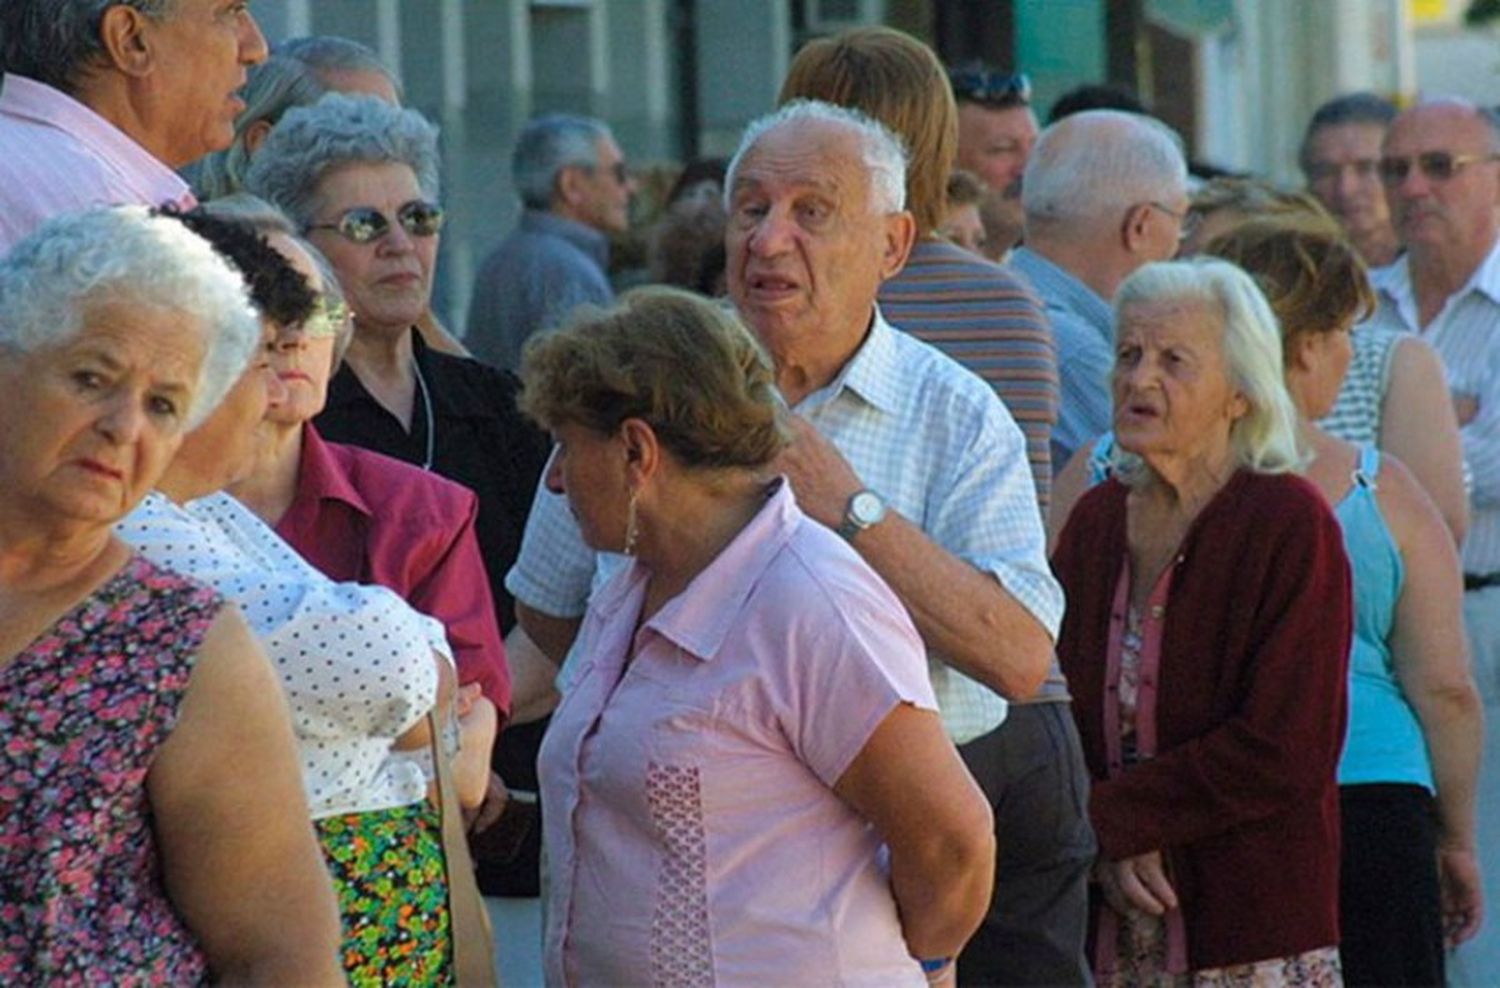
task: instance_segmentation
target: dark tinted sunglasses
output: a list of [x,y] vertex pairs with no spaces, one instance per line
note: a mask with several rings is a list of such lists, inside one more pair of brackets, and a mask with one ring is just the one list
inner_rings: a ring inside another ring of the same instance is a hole
[[1472,163],[1497,160],[1497,154],[1481,154],[1455,155],[1446,151],[1431,151],[1419,154],[1414,157],[1384,157],[1379,162],[1380,177],[1386,184],[1398,184],[1406,179],[1414,165],[1419,169],[1425,178],[1435,181],[1446,181],[1451,179],[1463,168]]
[[978,69],[959,69],[950,73],[950,81],[956,98],[985,103],[999,104],[1005,106],[1029,104],[1032,91],[1031,82],[1024,73],[1007,73]]
[[[335,223],[311,224],[306,230],[333,230],[352,242],[364,244],[380,239],[390,231],[392,225],[386,215],[374,207],[360,206],[345,211]],[[414,199],[397,209],[396,219],[408,234],[415,237],[429,237],[437,234],[443,225],[445,215],[442,206]]]

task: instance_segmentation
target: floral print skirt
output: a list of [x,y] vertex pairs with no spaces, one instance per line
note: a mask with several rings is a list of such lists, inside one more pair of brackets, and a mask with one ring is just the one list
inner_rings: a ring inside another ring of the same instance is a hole
[[436,809],[424,802],[392,809],[341,815],[314,821],[339,901],[343,930],[342,959],[351,984],[357,988],[416,988],[420,986],[449,986],[452,982],[450,919],[440,821]]
[[1101,973],[1097,981],[1100,988],[1342,988],[1343,982],[1338,949],[1332,946],[1285,957],[1229,967],[1200,970],[1174,976],[1167,969],[1167,928],[1164,919],[1132,910],[1128,917],[1121,917],[1117,926],[1117,970]]

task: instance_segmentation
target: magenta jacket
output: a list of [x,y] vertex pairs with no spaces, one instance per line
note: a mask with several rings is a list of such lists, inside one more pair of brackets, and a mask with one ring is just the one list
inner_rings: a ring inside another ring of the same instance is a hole
[[511,681],[490,587],[475,530],[478,498],[463,485],[368,449],[325,441],[311,423],[303,425],[303,447],[296,498],[274,530],[319,570],[335,581],[378,584],[393,590],[417,610],[444,623],[452,647],[460,684],[479,683],[485,696],[495,704],[503,725],[508,718],[511,702]]

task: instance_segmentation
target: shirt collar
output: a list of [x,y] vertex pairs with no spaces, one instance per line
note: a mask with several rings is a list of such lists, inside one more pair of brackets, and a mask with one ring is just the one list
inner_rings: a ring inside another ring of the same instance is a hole
[[706,568],[697,575],[683,592],[666,604],[644,625],[705,662],[718,653],[769,563],[789,539],[801,516],[787,481],[778,478],[774,491],[759,511]]
[[[686,587],[642,625],[702,661],[709,661],[719,652],[768,566],[804,518],[785,478],[778,478],[765,504],[725,548]],[[649,569],[636,560],[625,576],[609,583],[596,604],[603,618],[608,619],[628,602],[642,600]]]
[[873,309],[871,325],[865,339],[853,356],[844,365],[831,383],[804,398],[796,411],[804,414],[835,399],[846,388],[880,411],[890,414],[898,413],[910,388],[900,362],[894,328],[885,320],[877,304]]
[[1010,263],[1035,282],[1039,273],[1046,282],[1045,287],[1032,284],[1047,306],[1070,310],[1111,335],[1112,318],[1110,303],[1069,271],[1047,258],[1022,245],[1014,251]]
[[528,208],[523,211],[520,223],[521,229],[527,232],[556,236],[569,242],[595,261],[602,270],[608,266],[609,239],[601,232],[585,224],[549,212]]
[[22,119],[66,133],[84,145],[104,165],[120,173],[149,196],[151,206],[172,203],[187,209],[196,203],[188,184],[175,172],[114,124],[83,103],[53,87],[16,73],[5,73],[0,92],[0,113]]
[[339,467],[330,448],[310,422],[303,424],[302,449],[298,480],[299,496],[306,496],[319,501],[326,499],[340,501],[367,517],[373,517],[374,512],[350,481],[344,470]]
[[[1385,297],[1398,311],[1409,328],[1420,331],[1414,288],[1412,284],[1409,262],[1410,255],[1407,251],[1386,267],[1377,269],[1369,275],[1378,294]],[[1496,304],[1500,304],[1500,238],[1497,239],[1486,256],[1462,288],[1445,300],[1445,307],[1454,299],[1460,299],[1472,292],[1481,294]]]
[[[466,400],[469,390],[446,387],[444,369],[434,355],[438,353],[427,345],[420,331],[413,327],[409,331],[412,341],[413,358],[422,372],[434,411],[452,417],[463,417],[488,414],[487,409]],[[346,361],[331,377],[324,410],[363,402],[384,409],[363,384]],[[419,396],[414,417],[425,413]]]

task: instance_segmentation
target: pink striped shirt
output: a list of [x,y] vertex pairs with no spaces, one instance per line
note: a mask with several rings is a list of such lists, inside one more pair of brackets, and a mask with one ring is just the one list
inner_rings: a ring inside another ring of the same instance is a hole
[[189,207],[196,203],[186,182],[142,146],[96,112],[56,88],[8,72],[0,89],[0,255],[52,216],[97,206],[132,203],[155,206],[170,202]]

